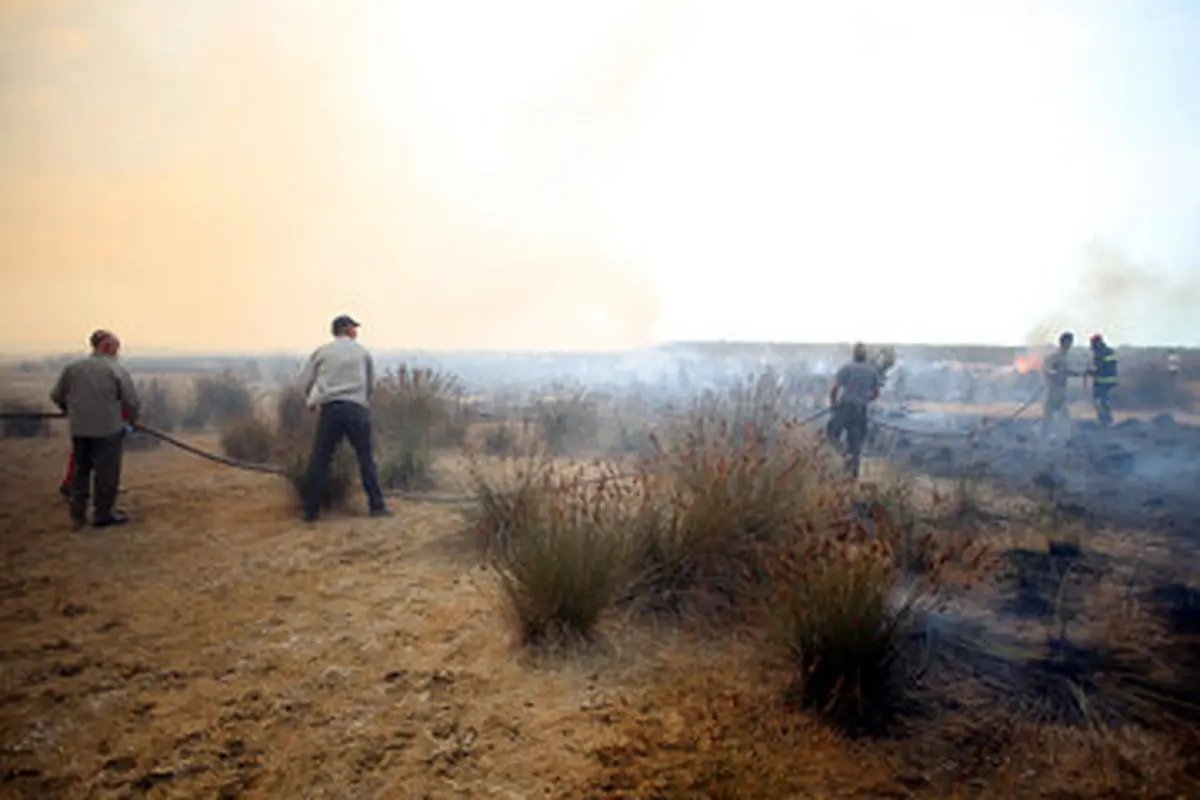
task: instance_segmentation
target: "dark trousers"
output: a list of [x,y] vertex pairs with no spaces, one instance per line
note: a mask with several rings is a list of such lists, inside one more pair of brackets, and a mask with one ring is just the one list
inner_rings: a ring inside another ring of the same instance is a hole
[[[861,454],[868,430],[868,419],[866,406],[848,403],[843,403],[835,406],[826,429],[827,434],[842,450],[846,457],[847,473],[857,478],[860,470]],[[844,447],[841,440],[843,435],[846,437]]]
[[1112,424],[1113,418],[1111,403],[1111,394],[1115,384],[1093,383],[1093,401],[1097,414],[1097,418],[1101,425],[1106,427]]
[[314,517],[318,514],[328,483],[331,462],[343,437],[348,439],[357,457],[362,485],[372,511],[384,510],[385,506],[373,454],[370,410],[356,403],[345,401],[332,401],[321,406],[313,448],[309,464],[303,501],[303,511],[306,516]]
[[123,451],[123,433],[105,437],[73,437],[70,513],[73,520],[83,522],[86,518],[86,513],[93,476],[95,485],[94,510],[94,520],[104,520],[112,517],[120,483]]

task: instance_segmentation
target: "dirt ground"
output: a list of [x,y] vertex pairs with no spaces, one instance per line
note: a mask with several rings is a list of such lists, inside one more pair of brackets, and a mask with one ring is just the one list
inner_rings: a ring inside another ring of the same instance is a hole
[[[467,543],[463,519],[451,503],[395,498],[392,520],[350,514],[307,525],[297,521],[286,486],[279,479],[213,465],[171,448],[128,454],[121,505],[136,521],[123,529],[71,531],[57,486],[68,450],[62,433],[42,440],[0,440],[0,537],[5,565],[0,587],[0,796],[18,798],[151,797],[392,798],[417,797],[911,797],[936,795],[929,777],[887,747],[850,744],[820,725],[779,708],[771,682],[757,679],[755,649],[726,636],[717,642],[611,619],[601,648],[551,660],[534,658],[516,647],[497,584]],[[714,792],[688,787],[721,785],[721,775],[696,775],[693,765],[718,746],[786,768],[786,782]],[[1063,781],[1087,779],[1099,756],[1076,749],[1055,767]],[[1114,764],[1154,762],[1136,740],[1105,752]],[[459,473],[457,456],[445,456],[442,466],[449,495]],[[1012,795],[1011,781],[1000,781],[991,796]],[[189,437],[190,441],[213,449],[215,436]],[[978,784],[964,795],[988,795]]]
[[170,449],[128,455],[122,505],[136,521],[120,530],[71,532],[56,485],[66,455],[64,439],[1,442],[4,452],[2,531],[5,569],[0,591],[0,795],[24,797],[162,796],[357,797],[541,796],[562,794],[558,788],[586,767],[600,731],[590,709],[632,669],[619,656],[541,668],[524,663],[512,648],[490,576],[454,545],[463,522],[451,506],[395,501],[395,519],[332,518],[310,527],[296,521],[285,488],[278,479],[224,469]]

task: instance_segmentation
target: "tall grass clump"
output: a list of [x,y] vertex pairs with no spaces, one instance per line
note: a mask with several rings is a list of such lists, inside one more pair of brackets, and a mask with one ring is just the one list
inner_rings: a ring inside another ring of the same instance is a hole
[[531,644],[560,643],[592,639],[602,614],[611,606],[624,578],[624,560],[619,512],[610,483],[587,479],[581,471],[561,471],[549,462],[531,459],[529,464],[500,474],[477,465],[473,470],[480,540],[496,569],[523,642]]
[[409,450],[462,446],[471,418],[463,400],[464,390],[458,377],[451,373],[429,368],[419,368],[401,364],[395,372],[388,372],[377,383],[371,401],[374,428],[381,440],[401,442]]
[[760,552],[764,548],[806,530],[817,528],[844,511],[846,496],[824,454],[802,432],[779,426],[776,439],[762,437],[752,423],[736,429],[725,418],[696,416],[683,429],[673,432],[665,445],[656,438],[656,455],[644,463],[645,474],[638,487],[638,515],[632,527],[638,538],[636,592],[658,609],[680,611],[684,606],[698,604],[713,610],[732,610],[744,601],[744,590],[761,576]]
[[470,467],[470,484],[474,502],[471,521],[480,553],[487,559],[504,552],[510,540],[533,525],[532,519],[540,512],[539,506],[545,493],[553,491],[556,485],[556,469],[552,461],[543,457],[529,456],[519,462],[496,465],[474,460]]
[[768,563],[769,586],[767,606],[777,640],[794,665],[791,697],[801,706],[813,710],[845,729],[856,730],[885,723],[900,707],[912,674],[907,668],[913,655],[911,628],[915,604],[922,595],[919,590],[905,592],[893,554],[881,539],[868,541],[859,528],[858,535],[835,534],[803,539],[777,551]]
[[[35,438],[49,435],[51,429],[48,419],[33,416],[5,418],[0,431],[4,438]],[[51,413],[40,407],[33,403],[15,398],[8,398],[0,402],[0,410],[7,414],[26,414]]]
[[254,398],[247,384],[230,371],[217,376],[204,376],[196,378],[193,384],[193,397],[182,418],[182,426],[188,430],[200,430],[211,424],[222,425],[251,417],[254,411]]

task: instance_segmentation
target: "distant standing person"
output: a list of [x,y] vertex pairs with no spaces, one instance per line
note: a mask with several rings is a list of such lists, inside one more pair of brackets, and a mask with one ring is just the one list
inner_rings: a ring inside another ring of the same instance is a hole
[[1166,363],[1169,385],[1169,401],[1171,409],[1177,409],[1180,405],[1180,389],[1179,384],[1180,380],[1181,360],[1178,351],[1171,351],[1167,356]]
[[1060,334],[1058,349],[1047,358],[1043,367],[1043,377],[1045,394],[1043,424],[1043,437],[1052,437],[1056,435],[1058,426],[1065,424],[1068,428],[1070,418],[1067,402],[1068,379],[1073,373],[1069,368],[1068,355],[1074,343],[1074,334],[1068,331]]
[[331,461],[343,437],[349,439],[357,457],[363,490],[367,494],[371,516],[391,516],[382,494],[372,449],[371,418],[369,404],[375,381],[374,363],[370,354],[357,340],[359,322],[343,314],[334,320],[331,327],[333,340],[314,351],[304,368],[300,380],[310,409],[319,408],[319,418],[303,494],[302,511],[305,521],[314,521],[318,518],[322,499],[326,491]]
[[829,398],[832,414],[826,430],[829,438],[841,447],[841,439],[844,433],[846,441],[844,449],[848,474],[856,478],[859,474],[862,450],[868,430],[868,405],[879,397],[882,382],[879,370],[867,361],[867,347],[862,343],[856,343],[852,350],[852,360],[841,367],[836,374]]
[[1090,338],[1090,346],[1093,357],[1093,364],[1088,373],[1092,380],[1093,402],[1099,423],[1104,427],[1110,426],[1113,421],[1111,402],[1111,394],[1118,385],[1118,360],[1115,350],[1106,343],[1101,334],[1097,333]]
[[115,508],[122,468],[123,438],[127,422],[136,422],[140,402],[131,377],[117,359],[120,347],[120,340],[110,332],[98,329],[90,337],[91,355],[67,365],[59,376],[50,396],[55,405],[67,414],[72,438],[70,514],[76,529],[85,525],[89,494],[94,473],[93,525],[98,528],[125,524],[129,518]]

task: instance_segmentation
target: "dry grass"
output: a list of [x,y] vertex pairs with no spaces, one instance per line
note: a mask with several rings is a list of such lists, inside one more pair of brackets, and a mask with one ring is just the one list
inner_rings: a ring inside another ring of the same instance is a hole
[[[984,513],[959,523],[952,486],[940,501],[923,483],[895,476],[853,489],[811,441],[750,401],[735,426],[721,403],[664,430],[650,463],[630,476],[611,465],[569,466],[547,458],[461,460],[442,452],[438,470],[473,477],[474,519],[495,571],[443,547],[462,526],[455,507],[397,497],[395,520],[335,516],[313,530],[291,520],[286,482],[212,466],[169,448],[129,455],[124,500],[136,524],[104,536],[73,535],[55,494],[63,443],[52,439],[6,440],[0,466],[0,530],[9,560],[0,593],[0,765],[7,797],[165,796],[300,797],[323,793],[353,796],[748,797],[1107,797],[1198,796],[1200,785],[1192,701],[1197,672],[1190,594],[1152,600],[1144,591],[1170,563],[1163,546],[1126,531],[1086,532],[1063,580],[1040,584],[1036,565],[1011,561],[1012,549],[1039,550],[1073,532],[1005,508],[986,491],[972,498]],[[314,419],[285,395],[269,428],[276,446],[307,456]],[[1055,608],[1045,620],[998,613],[1012,593],[1018,567]],[[522,639],[544,642],[580,636],[604,643],[547,659],[513,648],[502,615],[515,615]],[[849,739],[843,731],[871,730],[872,712],[894,706],[905,737]],[[1063,650],[1062,639],[1079,650],[1124,652],[1119,672]],[[1074,696],[1093,714],[1060,714]],[[189,439],[212,448],[215,435]]]

